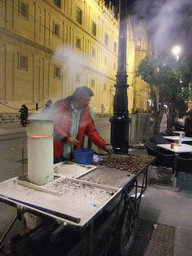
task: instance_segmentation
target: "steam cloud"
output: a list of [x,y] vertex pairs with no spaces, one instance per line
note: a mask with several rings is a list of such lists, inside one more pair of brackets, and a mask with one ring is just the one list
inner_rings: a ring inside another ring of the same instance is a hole
[[192,51],[190,52],[192,37],[192,1],[186,0],[139,0],[134,2],[134,7],[131,12],[133,21],[145,20],[147,30],[152,37],[152,41],[155,49],[159,51],[166,49],[171,49],[174,45],[179,44],[183,47],[183,54],[192,56]]

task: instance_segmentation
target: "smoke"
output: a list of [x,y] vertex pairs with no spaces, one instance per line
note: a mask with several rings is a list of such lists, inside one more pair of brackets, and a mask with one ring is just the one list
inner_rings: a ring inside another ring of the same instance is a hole
[[192,2],[187,0],[139,0],[135,2],[134,7],[131,15],[134,21],[138,21],[142,20],[145,21],[146,27],[149,34],[152,40],[153,45],[156,50],[160,51],[167,50],[171,49],[174,45],[181,45],[183,48],[183,52],[185,55],[189,54],[188,50],[190,49],[190,42],[192,39]]
[[67,70],[68,68],[74,71],[75,72],[81,72],[83,66],[88,64],[90,61],[88,57],[86,57],[74,47],[70,45],[65,44],[64,46],[57,47],[56,51],[55,49],[54,59],[53,57],[55,63],[62,65],[64,65]]
[[[54,90],[54,98],[51,98],[54,102],[60,98],[64,98],[73,94],[76,88],[84,86],[91,87],[95,95],[96,86],[98,85],[101,78],[96,71],[98,68],[98,64],[96,56],[100,54],[97,51],[98,46],[96,41],[95,44],[89,45],[89,49],[87,44],[83,46],[85,50],[81,49],[81,50],[74,46],[69,44],[62,45],[57,47],[53,56],[52,61],[62,68],[62,72],[64,89],[62,95],[60,90]],[[95,104],[95,97],[91,98],[90,106]],[[95,51],[95,57],[93,57],[93,48]]]

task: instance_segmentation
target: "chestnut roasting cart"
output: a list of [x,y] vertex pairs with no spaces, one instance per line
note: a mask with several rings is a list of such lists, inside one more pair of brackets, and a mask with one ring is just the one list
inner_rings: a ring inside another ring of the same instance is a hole
[[[117,168],[109,164],[97,165],[84,165],[71,162],[62,162],[54,165],[54,180],[44,185],[39,186],[29,182],[21,177],[16,177],[0,183],[0,201],[17,208],[17,219],[22,220],[26,213],[36,216],[41,220],[39,224],[24,234],[18,234],[11,238],[10,245],[12,255],[65,255],[69,256],[80,255],[113,255],[117,249],[120,255],[127,255],[131,248],[135,233],[141,198],[147,187],[147,180],[148,168],[155,159],[146,157],[146,161],[140,163],[139,168],[132,173],[130,169],[126,170],[122,170],[121,166]],[[138,163],[141,161],[140,155],[134,155]]]

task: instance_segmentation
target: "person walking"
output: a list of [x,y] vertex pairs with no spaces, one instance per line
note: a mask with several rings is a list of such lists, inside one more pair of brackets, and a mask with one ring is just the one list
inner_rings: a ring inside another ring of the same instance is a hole
[[84,134],[88,136],[88,137],[94,144],[108,153],[112,155],[113,151],[112,148],[106,145],[106,142],[100,137],[95,128],[89,104],[91,97],[94,95],[92,90],[85,86],[83,87],[78,87],[72,95],[64,99],[62,99],[56,102],[53,107],[54,109],[54,115],[53,119],[54,125],[54,134],[53,132],[54,140],[54,163],[62,161],[66,159],[73,159],[73,149],[79,149],[82,143]]
[[22,104],[19,111],[20,113],[20,120],[22,127],[23,125],[22,121],[23,123],[22,118],[23,106]]
[[26,105],[24,104],[23,104],[20,109],[19,112],[21,112],[20,116],[21,120],[21,125],[25,127],[27,123],[28,113],[28,109]]

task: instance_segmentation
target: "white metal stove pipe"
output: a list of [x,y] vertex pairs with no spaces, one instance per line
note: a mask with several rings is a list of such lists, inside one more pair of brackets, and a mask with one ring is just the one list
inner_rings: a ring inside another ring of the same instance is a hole
[[27,137],[28,151],[28,177],[30,181],[38,185],[42,185],[47,183],[53,180],[53,122],[49,120],[29,120],[29,124],[28,122],[26,129],[28,138]]

